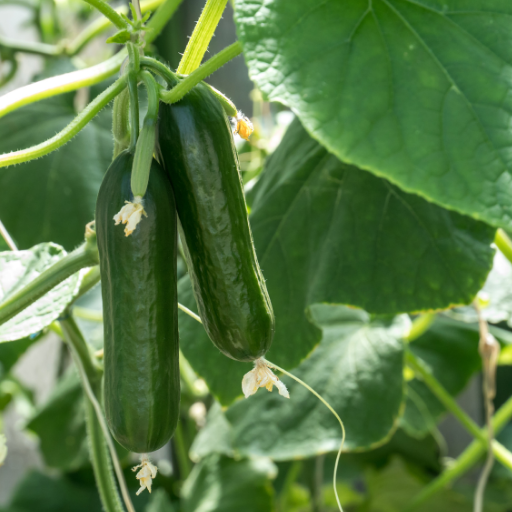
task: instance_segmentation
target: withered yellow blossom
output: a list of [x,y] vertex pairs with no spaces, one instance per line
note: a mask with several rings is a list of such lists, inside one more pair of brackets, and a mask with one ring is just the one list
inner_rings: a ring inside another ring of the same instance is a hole
[[136,476],[140,483],[140,487],[136,494],[139,495],[145,488],[151,493],[152,480],[156,477],[158,468],[150,462],[148,456],[143,456],[140,464],[132,468],[132,471],[136,471],[139,467],[140,469]]
[[125,201],[126,204],[122,208],[114,217],[115,224],[117,225],[121,223],[126,225],[124,232],[125,232],[125,236],[129,236],[136,228],[140,222],[143,215],[147,217],[147,215],[143,207],[142,197],[136,196],[133,202]]
[[259,387],[265,387],[268,391],[272,391],[274,385],[278,388],[279,394],[289,399],[289,393],[284,383],[282,383],[269,367],[264,359],[261,358],[254,361],[255,367],[244,376],[242,383],[242,389],[246,398],[256,393]]

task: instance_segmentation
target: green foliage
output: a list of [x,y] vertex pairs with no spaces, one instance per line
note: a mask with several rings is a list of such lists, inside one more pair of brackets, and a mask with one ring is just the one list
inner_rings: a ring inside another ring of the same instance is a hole
[[[345,425],[347,435],[344,447],[345,451],[368,449],[384,442],[393,433],[403,402],[403,346],[400,340],[409,325],[401,319],[389,326],[377,321],[372,322],[366,313],[337,306],[316,306],[311,309],[312,317],[323,330],[322,342],[309,358],[292,372],[324,397],[338,413]],[[291,398],[287,400],[275,392],[271,393],[261,390],[254,396],[236,403],[226,411],[225,416],[230,428],[229,436],[234,452],[246,455],[265,455],[277,460],[294,459],[337,450],[341,441],[341,428],[331,412],[310,392],[284,376]],[[215,428],[209,438],[210,450],[216,452],[219,445],[224,449],[225,443],[219,443],[219,431]],[[204,450],[208,428],[199,435]]]
[[512,167],[508,153],[512,140],[508,127],[511,105],[508,73],[512,59],[510,40],[512,6],[505,0],[462,2],[456,0],[404,2],[393,0],[371,3],[361,0],[312,4],[307,0],[294,1],[236,0],[236,22],[251,76],[270,100],[283,102],[294,110],[312,135],[341,159],[389,179],[405,190],[417,193],[444,206],[486,221],[495,226],[512,226]]
[[50,512],[100,512],[102,508],[95,486],[84,486],[77,483],[68,477],[54,478],[34,471],[27,474],[16,490],[10,504],[5,508],[0,508],[0,512]]
[[60,379],[46,403],[39,409],[26,427],[36,433],[40,440],[40,448],[46,464],[51,467],[66,471],[72,471],[84,465],[89,459],[87,446],[83,395],[83,391],[77,374],[73,369]]
[[[374,470],[369,470],[366,479],[368,489],[369,505],[368,510],[372,512],[394,512],[405,507],[410,501],[422,488],[428,479],[421,475],[415,475],[413,471],[409,470],[405,464],[396,458],[384,471],[378,472]],[[426,505],[418,507],[418,512],[428,512],[434,510],[438,512],[466,512],[471,509],[471,502],[466,496],[447,490],[438,495]]]
[[238,512],[242,510],[249,512],[268,512],[273,510],[273,492],[270,480],[275,478],[276,471],[275,467],[270,460],[262,458],[256,459],[245,459],[237,461],[218,455],[211,455],[196,466],[184,484],[182,491],[182,512]]
[[[480,370],[481,364],[478,348],[479,335],[477,330],[470,329],[463,324],[451,321],[448,319],[438,318],[428,331],[410,345],[410,350],[419,358],[427,363],[432,373],[448,392],[456,397],[464,388],[473,374]],[[435,427],[441,415],[445,411],[444,407],[423,382],[416,377],[407,383],[407,398],[405,412],[399,423],[410,435],[423,436]]]
[[[55,287],[42,297],[10,320],[0,326],[0,342],[16,340],[38,332],[54,321],[62,312],[75,295],[79,284],[79,273],[73,275]],[[43,243],[33,247],[29,250],[13,252],[11,251],[0,253],[0,301],[7,299],[10,295],[18,291],[38,276],[44,271],[66,255],[66,251],[61,247],[52,243]]]
[[[104,173],[112,158],[112,139],[109,127],[99,117],[91,122],[70,142],[59,150],[40,159],[31,161],[0,171],[0,217],[20,249],[25,249],[41,242],[56,242],[71,250],[82,241],[85,225],[93,219],[96,196]],[[38,144],[51,137],[72,121],[76,114],[73,104],[73,95],[64,95],[27,106],[3,117],[0,124],[0,153],[6,153]]]
[[304,313],[308,305],[317,302],[342,303],[361,307],[373,313],[387,314],[449,307],[453,304],[468,303],[482,286],[491,267],[493,251],[490,247],[495,231],[482,223],[438,207],[416,196],[404,193],[384,180],[339,161],[309,136],[296,120],[288,130],[280,146],[270,159],[255,188],[251,214],[251,223],[258,255],[264,273],[276,316],[276,337],[268,359],[290,365],[277,351],[293,338],[293,346],[311,347],[318,337]]
[[[321,394],[343,418],[347,435],[338,473],[337,488],[346,512],[395,512],[405,509],[437,476],[447,474],[444,441],[437,427],[446,410],[424,382],[403,363],[409,349],[454,398],[481,369],[477,316],[471,302],[482,287],[491,301],[482,314],[503,346],[501,364],[512,362],[512,268],[500,253],[494,256],[495,227],[512,228],[511,97],[510,93],[512,8],[505,0],[449,0],[312,2],[307,0],[234,0],[237,28],[252,78],[263,94],[290,107],[297,117],[272,155],[275,139],[264,134],[273,122],[265,113],[277,111],[256,99],[255,136],[244,145],[242,173],[256,249],[276,315],[276,334],[267,359],[291,371]],[[287,376],[282,379],[290,391],[290,400],[264,389],[242,400],[241,379],[253,366],[226,358],[212,344],[200,323],[179,311],[180,348],[191,367],[181,364],[182,392],[178,433],[169,446],[151,458],[160,469],[151,494],[134,497],[139,485],[130,469],[134,460],[116,446],[137,512],[296,512],[337,510],[331,479],[341,438],[340,426],[322,402]],[[58,319],[77,291],[80,277],[73,276],[0,328],[0,347],[0,414],[15,406],[28,421],[26,427],[38,441],[48,474],[29,472],[1,512],[98,512],[120,508],[105,443],[90,402],[86,400],[89,431],[85,427],[83,390],[72,368],[66,370],[45,404],[34,407],[30,392],[11,370],[28,348],[47,333],[49,324]],[[72,141],[47,157],[0,171],[0,218],[23,251],[11,252],[0,237],[0,296],[0,302],[39,275],[83,239],[84,225],[93,218],[97,190],[112,157],[111,116],[106,108]],[[76,95],[72,92],[29,105],[0,118],[0,154],[40,143],[72,121],[79,109],[106,88],[103,81]],[[103,339],[99,286],[72,307],[86,341],[77,355],[101,372]],[[65,48],[60,18],[73,21],[79,0],[40,12],[38,0],[33,11],[44,46],[36,43],[29,50],[47,54]],[[462,512],[473,507],[474,478],[441,490],[415,510]],[[504,512],[509,509],[511,471],[502,455],[494,469],[486,491],[485,512]],[[434,322],[414,342],[404,342],[412,322],[405,313],[441,311]],[[108,43],[138,42],[142,51],[151,51],[139,38],[146,17],[111,36]],[[42,79],[75,69],[69,57],[46,59]],[[179,301],[197,313],[189,278],[185,274],[178,285]],[[511,398],[504,368],[500,368],[496,406]],[[134,396],[118,398],[147,402],[152,392],[133,382]],[[1,39],[2,55],[9,59],[22,51]],[[6,430],[9,455],[0,472],[8,471],[15,445]],[[509,427],[498,437],[505,450],[512,447]],[[452,465],[467,472],[471,456]],[[139,113],[145,112],[144,88],[140,89]],[[167,0],[164,9],[174,11],[180,0]],[[138,291],[133,307],[147,302]],[[215,190],[198,189],[198,200]],[[222,222],[212,218],[212,226],[222,232]],[[101,401],[99,378],[92,385]],[[90,465],[86,435],[95,463]],[[147,359],[143,349],[136,357]]]

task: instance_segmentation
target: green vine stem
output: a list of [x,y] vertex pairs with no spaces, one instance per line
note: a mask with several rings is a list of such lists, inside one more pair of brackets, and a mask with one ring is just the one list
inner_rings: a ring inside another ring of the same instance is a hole
[[17,41],[1,36],[0,39],[0,48],[8,49],[14,52],[19,52],[50,57],[55,57],[63,54],[64,46],[48,44],[36,41],[25,41],[21,40]]
[[494,242],[498,248],[508,260],[512,263],[512,241],[505,231],[503,229],[499,228],[496,233]]
[[[478,462],[486,452],[487,446],[487,441],[483,442],[479,439],[473,441],[459,457],[454,464],[447,469],[438,477],[422,489],[414,499],[400,512],[411,512],[415,510],[448,485],[466,472]],[[494,434],[498,434],[507,424],[512,417],[512,396],[502,406],[497,412],[493,419]],[[507,467],[512,468],[512,458],[510,458],[510,452],[500,445],[496,448],[496,441],[493,442],[493,450],[497,458],[501,461],[508,460]],[[486,438],[486,429],[481,429],[481,435]]]
[[178,67],[177,72],[180,74],[189,74],[198,68],[202,60],[217,26],[222,16],[222,14],[227,4],[227,0],[207,0],[206,4],[196,25]]
[[[116,451],[101,408],[93,388],[99,393],[101,388],[101,374],[77,325],[70,314],[66,319],[59,321],[64,338],[68,343],[82,383],[90,404],[94,410],[98,424],[103,435],[103,440],[107,445],[114,467],[125,505],[129,512],[135,512],[126,484]],[[108,494],[107,503],[119,504],[113,510],[123,510],[119,502],[113,476],[109,471],[110,465],[104,464],[107,454],[101,451],[101,443],[92,444],[91,438],[91,446],[96,452],[95,457],[98,464],[102,464],[99,473],[95,473],[100,493],[104,492]],[[100,479],[107,477],[106,481]],[[93,464],[95,471],[97,467]],[[101,500],[105,506],[105,501]]]
[[426,313],[420,315],[413,320],[409,334],[405,337],[405,341],[412,342],[418,338],[428,330],[437,317],[436,313]]
[[84,244],[67,255],[42,273],[27,285],[0,304],[0,325],[11,319],[45,294],[57,285],[81,269],[98,264],[98,254],[96,242],[96,235],[89,238]]
[[[469,433],[476,439],[483,444],[484,448],[488,445],[488,437],[486,431],[480,429],[468,415],[464,412],[453,398],[430,372],[422,361],[414,356],[409,350],[406,355],[406,361],[415,374],[420,376],[423,381],[442,403],[460,422]],[[503,446],[498,442],[494,440],[492,447],[497,459],[510,469],[511,469],[512,454]]]
[[100,282],[100,270],[98,264],[89,270],[83,277],[78,291],[74,299],[70,304],[72,304],[82,296],[90,290]]
[[43,156],[57,149],[62,146],[70,140],[81,130],[109,103],[126,87],[126,78],[123,76],[99,95],[81,112],[75,117],[71,123],[55,136],[40,144],[26,149],[0,155],[0,167],[4,167],[32,160]]
[[126,51],[124,50],[107,60],[97,65],[81,70],[71,72],[39,81],[17,89],[11,92],[6,94],[0,98],[0,118],[16,109],[43,99],[93,85],[102,81],[118,72],[127,55]]
[[95,8],[99,11],[107,18],[117,27],[121,29],[127,28],[127,23],[120,14],[109,5],[103,0],[83,0]]
[[178,420],[174,436],[174,445],[176,449],[176,454],[180,471],[180,477],[183,481],[187,478],[190,473],[191,469],[190,459],[189,459],[187,447],[185,446],[185,442],[181,420]]
[[[118,73],[128,53],[124,49],[104,62],[91,67],[42,80],[17,89],[0,97],[0,117],[4,116],[10,112],[26,105],[57,95],[94,85]],[[174,12],[168,5],[169,1],[165,2],[161,0],[151,0],[141,4],[142,11],[146,12],[162,4],[162,8],[157,10],[147,25],[153,29],[146,34],[145,38],[147,43],[151,43],[160,33],[159,28],[165,25]],[[111,26],[110,21],[101,17],[102,22],[93,27],[83,41],[77,43],[80,47],[78,51],[91,39]]]
[[179,83],[177,86],[170,90],[161,92],[160,99],[166,103],[175,103],[181,99],[196,85],[205,78],[221,67],[229,61],[237,56],[242,52],[242,48],[240,42],[236,42],[217,53],[215,56],[208,60]]
[[[145,37],[146,41],[150,41],[154,40],[155,34],[160,34],[167,23],[172,17],[183,0],[165,0],[154,14],[146,25],[146,35]],[[143,15],[147,10],[143,2],[141,8]],[[151,39],[147,39],[149,35]]]
[[148,105],[147,112],[144,119],[142,130],[136,144],[136,146],[131,176],[131,189],[134,197],[143,197],[146,193],[156,140],[156,130],[158,118],[159,104],[159,87],[152,75],[146,71],[142,71],[140,75],[146,87],[148,96]]
[[[77,35],[75,39],[69,43],[66,48],[66,54],[70,56],[76,55],[93,39],[107,30],[112,27],[112,23],[108,18],[100,17],[87,26],[81,33]],[[154,29],[159,33],[175,11],[170,11],[169,7],[162,10],[166,4],[177,2],[177,0],[150,0],[141,3],[141,8],[142,14],[158,9],[151,19],[156,18]],[[128,6],[122,6],[114,10],[119,14],[128,15]],[[178,5],[182,1],[179,0]]]
[[90,455],[98,489],[102,503],[106,512],[124,512],[120,500],[112,471],[111,463],[106,444],[102,434],[101,427],[96,417],[94,408],[90,400],[86,400],[85,406],[86,412],[86,422],[88,437]]
[[113,158],[115,159],[117,155],[129,147],[130,143],[129,116],[130,118],[129,99],[129,93],[127,89],[124,89],[114,100],[114,104],[112,114],[112,129],[114,141],[114,145]]
[[178,82],[178,78],[166,65],[155,59],[150,57],[145,56],[140,58],[140,65],[144,68],[150,70],[155,73],[162,77],[170,86],[175,86]]

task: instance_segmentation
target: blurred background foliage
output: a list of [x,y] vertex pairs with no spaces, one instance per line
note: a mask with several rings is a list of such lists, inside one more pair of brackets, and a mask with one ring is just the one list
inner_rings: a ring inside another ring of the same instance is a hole
[[[250,79],[241,56],[207,79],[253,119],[256,131],[249,142],[236,139],[258,255],[268,282],[280,328],[269,359],[292,370],[322,394],[338,410],[347,428],[346,452],[341,457],[337,488],[346,512],[400,512],[421,489],[452,465],[471,439],[426,386],[404,363],[404,339],[415,316],[393,314],[468,301],[482,285],[488,307],[483,311],[502,347],[498,378],[497,408],[509,398],[512,381],[511,264],[498,252],[491,273],[493,229],[479,222],[434,205],[360,169],[340,162],[309,136],[287,108],[266,101]],[[180,426],[170,444],[152,456],[160,471],[152,493],[134,497],[138,486],[130,470],[136,459],[118,447],[137,512],[239,512],[325,512],[337,510],[331,480],[335,453],[342,438],[337,423],[320,402],[285,377],[292,398],[289,402],[262,390],[249,400],[241,400],[241,377],[251,366],[228,360],[214,349],[200,325],[180,312],[182,400]],[[29,326],[25,317],[0,329],[2,340],[18,340],[0,344],[0,430],[7,434],[9,455],[0,472],[0,512],[101,511],[88,454],[83,392],[65,345],[49,328]],[[23,269],[26,273],[32,264],[45,265],[59,252],[46,244],[51,241],[70,251],[83,239],[83,226],[92,219],[98,187],[111,159],[110,112],[106,109],[64,148],[41,159],[0,171],[0,217],[21,250],[41,244]],[[434,375],[480,425],[483,421],[477,319],[471,306],[440,312],[429,330],[410,344],[410,351],[428,363]],[[103,84],[46,100],[9,114],[0,121],[0,153],[36,144],[63,128],[85,104],[109,84]],[[0,6],[6,20],[23,20],[24,34],[50,45],[72,38],[98,15],[80,0],[2,0]],[[74,57],[27,58],[3,45],[0,33],[1,68],[4,79],[19,69],[1,91],[6,92],[19,84],[100,62],[114,50],[98,40]],[[187,0],[147,52],[176,67],[202,6],[201,1]],[[73,313],[92,351],[102,350],[101,300],[98,286],[76,303]],[[470,511],[478,465],[447,490],[442,490],[419,510]],[[485,511],[502,512],[512,509],[512,471],[496,464],[486,495]],[[459,244],[453,242],[437,260],[425,241],[424,221],[455,241],[471,235]],[[209,48],[212,55],[236,39],[230,4]],[[180,260],[179,301],[195,311],[184,262]],[[387,239],[401,240],[401,252],[391,243],[377,252],[370,249],[377,224]],[[418,273],[425,279],[422,296],[407,289],[407,277]],[[332,208],[333,195],[343,192],[348,198],[343,216]],[[396,200],[384,221],[376,207],[391,193]],[[497,438],[512,450],[512,428],[506,425]],[[54,319],[61,313],[57,300],[40,305]],[[272,217],[282,218],[281,210],[291,211],[284,227],[272,226]],[[0,261],[0,282],[11,269],[7,257]],[[461,246],[471,243],[473,258],[460,259]],[[289,184],[310,184],[308,197]],[[322,252],[301,254],[302,246],[321,247]],[[383,294],[376,296],[369,282],[379,284]],[[447,285],[455,272],[461,287]],[[330,304],[323,302],[351,304],[371,311]],[[403,281],[391,283],[401,271]],[[416,258],[415,249],[428,256]],[[360,232],[370,233],[361,243]],[[0,250],[9,250],[0,238]],[[334,227],[344,235],[332,236]],[[372,272],[378,262],[381,272]]]

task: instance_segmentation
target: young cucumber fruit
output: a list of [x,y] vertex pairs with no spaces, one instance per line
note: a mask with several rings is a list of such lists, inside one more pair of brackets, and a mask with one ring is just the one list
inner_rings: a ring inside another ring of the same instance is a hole
[[108,424],[115,439],[128,450],[138,453],[147,453],[162,447],[173,435],[178,421],[180,396],[178,324],[177,319],[177,221],[173,191],[166,174],[155,160],[152,164],[148,187],[143,201],[146,214],[130,236],[126,237],[122,225],[115,225],[114,218],[127,201],[133,201],[130,184],[133,155],[125,151],[116,158],[107,171],[99,192],[96,209],[96,226],[100,264],[104,319],[105,411]]
[[218,100],[206,85],[199,84],[177,103],[160,107],[159,142],[164,168],[169,174],[173,186],[189,272],[201,319],[212,342],[227,356],[239,361],[251,361],[263,356],[271,346],[274,330],[274,316],[264,279],[257,260],[247,216],[247,210],[238,167],[238,159],[231,132],[230,123]]

